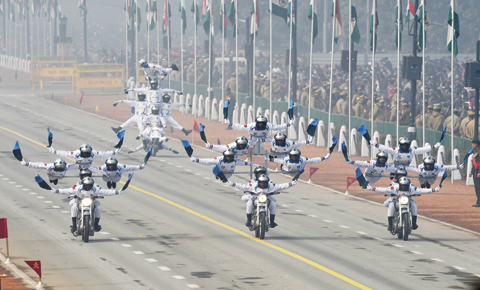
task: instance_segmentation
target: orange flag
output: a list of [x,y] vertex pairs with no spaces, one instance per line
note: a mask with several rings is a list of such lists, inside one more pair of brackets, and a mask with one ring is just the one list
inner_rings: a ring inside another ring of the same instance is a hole
[[200,129],[198,123],[197,124],[196,120],[194,120],[194,124],[193,129],[195,132],[200,133]]
[[40,260],[30,261],[25,260],[26,263],[38,274],[40,278],[42,277],[41,272],[41,262]]
[[357,179],[354,177],[347,177],[347,190],[348,188],[351,184],[355,183]]

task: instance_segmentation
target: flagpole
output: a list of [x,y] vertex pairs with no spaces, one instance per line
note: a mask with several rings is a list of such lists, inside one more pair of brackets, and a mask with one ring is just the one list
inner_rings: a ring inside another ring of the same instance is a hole
[[[167,60],[167,64],[169,68],[171,66],[170,62],[170,58],[171,40],[171,29],[170,24],[171,26],[170,18],[169,9],[169,1],[167,0],[167,4],[165,7],[166,10],[167,8],[166,16],[167,28],[166,26],[167,32],[167,54],[168,52]],[[169,88],[171,88],[171,78],[169,74],[168,77]]]
[[183,15],[182,17],[183,12],[185,9],[184,4],[184,0],[181,0],[181,12],[180,10],[181,16],[181,27],[180,25],[181,31],[180,35],[181,37],[181,47],[180,51],[181,61],[181,66],[180,70],[181,76],[181,90],[183,93],[184,89],[184,70],[183,72],[184,64],[183,48],[184,44],[184,29],[183,31],[184,24]]
[[253,107],[253,116],[255,119],[256,115],[255,107],[256,91],[256,41],[256,33],[257,27],[256,16],[258,12],[256,10],[256,1],[258,0],[254,0],[254,10],[255,14],[253,15],[251,20],[252,22],[251,29],[251,33],[253,29],[253,74],[252,72],[253,78],[253,85],[252,83],[253,88],[252,97],[253,103],[252,101]]
[[148,7],[147,18],[147,63],[150,62],[150,27],[152,19],[150,3],[151,0],[148,0],[147,3]]
[[349,134],[351,130],[351,103],[352,105],[351,97],[352,99],[351,92],[351,86],[352,82],[351,78],[352,74],[352,68],[351,64],[352,64],[351,60],[352,52],[352,22],[351,24],[352,18],[352,0],[349,0],[349,52],[349,56],[348,61],[349,59],[349,67],[348,88],[349,92],[348,97],[348,134],[347,132],[348,137],[348,141],[350,141],[350,136]]
[[[135,64],[138,64],[138,14],[137,9],[139,9],[138,6],[138,0],[135,0],[135,6],[134,10],[135,16],[135,28],[134,26],[135,34],[135,48],[136,60]],[[136,75],[136,79],[135,83],[137,88],[139,84],[139,79],[138,70],[139,69],[135,68]]]
[[40,56],[40,19],[39,21],[40,15],[40,11],[38,11],[36,16],[37,24],[37,56]]
[[[44,11],[43,24],[44,31],[43,32],[43,45],[44,47],[43,52],[43,56],[44,56],[48,55],[46,53],[46,43],[47,45],[46,40],[47,40],[46,31],[46,11]],[[46,6],[47,4],[45,3]],[[44,7],[45,10],[45,5]]]
[[[374,98],[375,77],[375,61],[376,39],[376,15],[377,11],[376,0],[373,0],[372,15],[372,20],[371,18],[372,25],[372,58],[372,81],[371,102],[371,129],[372,135],[374,132],[374,126],[373,109],[375,97]],[[372,159],[374,158],[373,154],[375,150],[371,150]]]
[[221,9],[222,9],[221,21],[222,25],[222,83],[221,87],[222,91],[222,99],[225,103],[225,87],[224,89],[225,83],[225,74],[224,61],[225,55],[224,57],[225,47],[225,15],[226,17],[225,10],[225,4],[222,0],[221,6],[222,5]]
[[[160,64],[160,43],[159,39],[160,39],[159,31],[159,26],[160,26],[158,22],[158,14],[157,15],[156,31],[157,43],[157,64],[161,65]],[[157,3],[157,12],[155,13],[158,13],[158,2]]]
[[[397,54],[397,93],[396,120],[396,135],[397,145],[398,147],[399,131],[399,109],[400,89],[400,60],[401,38],[401,34],[400,27],[402,19],[401,10],[402,9],[401,0],[397,0]],[[402,29],[403,31],[403,26]]]
[[236,53],[235,51],[236,57],[235,77],[236,83],[236,95],[235,97],[237,100],[238,96],[239,89],[238,82],[238,1],[239,0],[235,1],[235,47]]
[[52,21],[51,16],[50,14],[49,25],[49,39],[50,49],[49,47],[50,56],[53,56],[53,47],[52,30]]
[[272,104],[273,88],[272,84],[273,76],[273,43],[272,39],[273,33],[273,29],[272,24],[273,26],[272,19],[272,0],[270,0],[269,2],[270,20],[269,18],[270,24],[269,22],[270,28],[270,40],[269,38],[270,46],[270,58],[269,62],[270,66],[269,73],[270,74],[269,85],[270,90],[269,91],[269,104],[270,120],[273,124],[273,120],[271,117],[273,116],[272,109]]
[[[213,17],[212,13],[213,5],[210,5],[210,13],[209,34],[208,38],[209,42],[209,58],[208,71],[209,75],[208,80],[208,91],[207,93],[209,98],[211,95],[211,85],[212,71],[211,73],[212,67],[212,42],[211,44],[212,38],[212,23]],[[212,2],[213,1],[209,0],[210,2],[208,3],[212,4]]]
[[128,88],[129,70],[129,60],[128,41],[128,32],[129,12],[129,0],[126,0],[125,7],[126,7],[125,12],[126,10],[126,23],[125,27],[126,31],[125,38],[126,42],[125,43],[125,49],[126,47],[125,54],[126,58],[125,59],[126,68],[125,79],[126,80],[125,84],[126,88]]
[[[422,29],[423,29],[422,33],[423,37],[422,38],[422,105],[423,103],[422,110],[422,132],[423,144],[424,146],[426,142],[425,140],[426,136],[425,125],[425,48],[426,50],[425,43],[426,30],[425,23],[425,2],[423,2],[422,19]],[[452,131],[452,138],[453,136],[453,129]],[[452,109],[453,107],[453,101],[452,103]]]
[[332,36],[331,55],[331,59],[330,66],[331,64],[330,73],[330,85],[329,100],[328,121],[327,127],[328,135],[327,133],[328,139],[327,145],[328,145],[333,136],[331,136],[330,126],[331,120],[332,100],[333,78],[334,53],[334,47],[336,19],[336,15],[337,11],[336,10],[336,0],[333,5],[332,29]]
[[194,0],[194,21],[195,25],[194,30],[194,95],[197,95],[197,0]]
[[[287,100],[288,104],[290,104],[291,94],[291,84],[292,56],[292,34],[293,14],[293,7],[291,7],[290,14],[290,18],[289,37],[289,57],[288,76],[288,87]],[[292,5],[293,5],[293,3],[289,3]]]
[[[454,51],[455,51],[454,47],[454,43],[455,43],[452,38],[451,53],[451,157],[451,162],[453,165],[454,157],[454,112],[453,114],[454,106]],[[456,38],[455,23],[455,0],[452,0],[453,3],[452,8],[452,22],[453,38]],[[453,185],[453,173],[451,176],[451,181]],[[475,131],[479,129],[477,128],[476,127]],[[475,109],[478,110],[478,108]]]
[[314,19],[316,11],[316,5],[315,0],[313,0],[312,15],[311,23],[310,52],[310,57],[309,76],[309,90],[308,109],[308,122],[310,122],[311,116],[311,103],[312,83],[312,64],[313,44],[313,39]]

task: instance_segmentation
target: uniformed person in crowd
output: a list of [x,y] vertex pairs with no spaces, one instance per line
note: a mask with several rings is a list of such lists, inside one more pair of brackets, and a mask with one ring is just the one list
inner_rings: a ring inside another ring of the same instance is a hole
[[404,125],[408,125],[411,117],[410,104],[407,102],[403,102],[402,105],[402,109],[400,115],[399,124]]
[[[459,136],[460,119],[459,116],[460,113],[458,109],[454,109],[453,121],[454,123],[454,129],[453,131],[455,136]],[[452,130],[451,129],[451,123],[452,117],[451,115],[446,118],[443,126],[445,127],[446,125],[446,132],[449,134],[451,134]]]
[[475,114],[473,110],[469,110],[467,113],[467,117],[466,117],[461,121],[459,129],[459,133],[461,137],[466,137],[466,127],[468,123],[474,119],[474,116]]
[[445,120],[445,116],[441,113],[441,108],[439,104],[435,104],[433,108],[433,113],[429,121],[429,128],[436,131],[440,131],[443,129],[443,125]]
[[383,122],[386,121],[385,108],[384,103],[385,103],[383,99],[379,99],[374,105],[374,120]]

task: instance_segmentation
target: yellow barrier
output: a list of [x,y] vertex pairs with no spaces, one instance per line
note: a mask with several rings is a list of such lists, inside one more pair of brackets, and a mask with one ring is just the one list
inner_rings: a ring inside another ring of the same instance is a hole
[[31,78],[33,82],[40,83],[71,83],[73,80],[74,74],[76,67],[76,62],[74,57],[50,56],[38,56],[32,58],[31,63]]
[[124,74],[125,70],[124,65],[118,64],[105,64],[91,64],[77,65],[74,74],[73,88],[76,93],[84,92],[85,93],[96,93],[105,94],[118,93],[122,91],[124,87]]

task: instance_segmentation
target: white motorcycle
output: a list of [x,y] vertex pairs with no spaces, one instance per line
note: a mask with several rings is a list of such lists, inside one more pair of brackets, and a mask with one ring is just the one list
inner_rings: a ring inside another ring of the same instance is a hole
[[[252,213],[252,225],[249,229],[251,231],[255,231],[255,237],[259,238],[263,240],[265,237],[265,233],[268,232],[270,223],[269,219],[270,215],[269,207],[270,203],[270,198],[271,193],[265,194],[261,193],[256,195],[253,200],[253,205],[254,205]],[[251,195],[245,195],[245,197],[251,198]]]
[[94,213],[95,203],[95,199],[100,198],[104,198],[97,196],[87,196],[81,197],[74,195],[69,198],[74,198],[79,200],[78,205],[77,228],[77,230],[72,234],[76,237],[81,235],[84,242],[87,243],[89,242],[89,237],[94,235],[94,222],[95,218]]
[[[393,224],[391,233],[393,235],[397,235],[398,239],[402,239],[407,242],[409,236],[412,231],[412,226],[410,210],[410,205],[412,196],[410,196],[399,194],[401,195],[394,195],[395,208]],[[418,195],[412,195],[415,196],[420,196]]]

